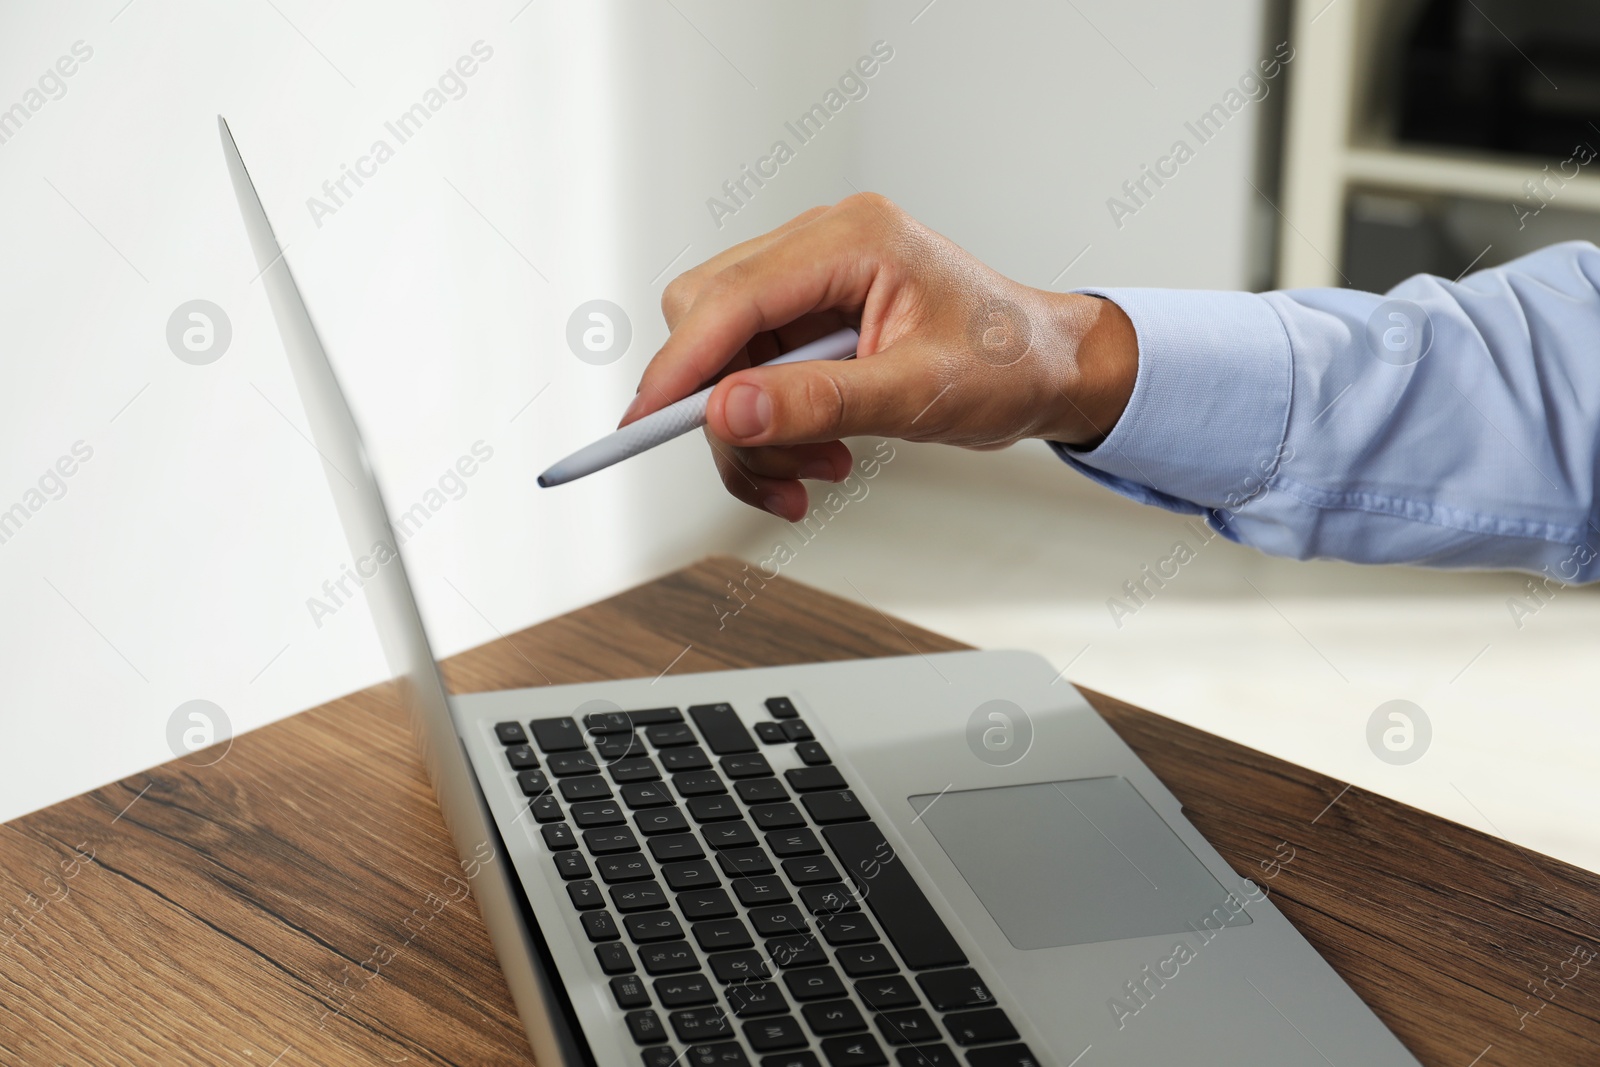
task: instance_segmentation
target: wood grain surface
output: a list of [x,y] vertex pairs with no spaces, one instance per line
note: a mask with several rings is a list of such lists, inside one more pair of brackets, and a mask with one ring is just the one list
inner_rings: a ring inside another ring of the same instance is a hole
[[[392,690],[378,686],[0,826],[0,1064],[214,1064],[286,1067],[308,1064],[524,1064],[532,1062],[473,901],[457,888],[455,857]],[[1600,894],[1599,877],[1105,697],[1090,699],[1183,802],[1191,819],[1240,872],[1267,886],[1279,906],[1428,1067],[1600,1064]],[[954,641],[785,580],[745,585],[746,607],[718,627],[732,583],[750,574],[738,561],[711,560],[451,659],[444,670],[453,692],[963,648]]]

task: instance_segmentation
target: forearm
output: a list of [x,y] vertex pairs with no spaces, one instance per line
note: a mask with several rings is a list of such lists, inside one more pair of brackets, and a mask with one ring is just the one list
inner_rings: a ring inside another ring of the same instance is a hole
[[[1128,407],[1107,439],[1090,451],[1060,451],[1094,478],[1147,503],[1206,514],[1229,536],[1274,554],[1461,567],[1506,567],[1548,571],[1567,581],[1600,577],[1594,519],[1600,434],[1600,254],[1590,245],[1566,244],[1455,283],[1419,276],[1385,296],[1336,289],[1248,294],[1105,291],[1127,311],[1139,338],[1139,374]],[[1432,326],[1432,347],[1416,362],[1381,358],[1368,341],[1368,322],[1389,298],[1405,298],[1424,310]]]

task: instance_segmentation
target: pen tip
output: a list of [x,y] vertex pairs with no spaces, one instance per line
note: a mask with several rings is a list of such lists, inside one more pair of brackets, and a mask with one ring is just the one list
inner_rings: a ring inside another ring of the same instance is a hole
[[548,488],[550,484],[545,475],[541,474],[536,478],[537,485],[542,488]]

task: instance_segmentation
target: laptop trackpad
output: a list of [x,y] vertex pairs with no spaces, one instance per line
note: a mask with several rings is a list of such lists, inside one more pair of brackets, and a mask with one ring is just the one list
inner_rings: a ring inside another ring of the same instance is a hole
[[1098,778],[919,795],[907,799],[1015,948],[1038,949],[1250,923],[1239,902],[1226,891],[1125,777]]

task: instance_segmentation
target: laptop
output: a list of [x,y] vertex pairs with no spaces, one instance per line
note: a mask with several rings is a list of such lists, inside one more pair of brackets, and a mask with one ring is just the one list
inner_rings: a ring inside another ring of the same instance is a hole
[[388,662],[399,678],[440,804],[540,1067],[1073,1067],[1177,1063],[1381,1067],[1417,1062],[1275,908],[1264,887],[1237,874],[1185,819],[1178,801],[1046,660],[1026,652],[977,651],[626,680],[452,696],[444,690],[380,492],[338,381],[226,123],[218,117],[224,151],[248,234],[349,546],[381,563],[364,587]]

